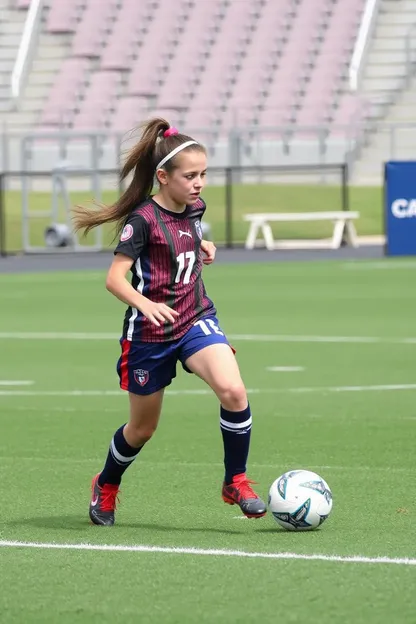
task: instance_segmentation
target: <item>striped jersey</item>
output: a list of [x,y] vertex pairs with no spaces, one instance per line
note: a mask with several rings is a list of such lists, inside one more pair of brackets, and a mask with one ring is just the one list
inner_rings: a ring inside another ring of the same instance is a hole
[[193,206],[186,206],[184,212],[176,213],[166,210],[150,198],[136,208],[127,219],[118,244],[114,252],[126,255],[134,261],[131,268],[132,276],[131,284],[138,291],[152,301],[166,304],[180,314],[173,323],[167,322],[158,327],[154,325],[138,310],[129,306],[126,310],[123,327],[123,338],[131,341],[160,342],[176,340],[183,336],[197,320],[204,316],[217,313],[213,303],[207,296],[202,278],[202,256],[201,245],[202,233],[201,220],[206,208],[205,202],[199,198]]

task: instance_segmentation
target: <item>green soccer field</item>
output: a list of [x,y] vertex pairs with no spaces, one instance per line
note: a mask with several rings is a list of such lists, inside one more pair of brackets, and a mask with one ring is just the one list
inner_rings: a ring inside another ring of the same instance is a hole
[[[101,469],[112,434],[127,418],[127,397],[118,390],[115,368],[124,306],[105,291],[103,272],[0,275],[1,308],[0,337],[0,462],[2,493],[0,524],[0,621],[5,624],[139,623],[295,623],[414,624],[416,608],[415,467],[416,330],[414,326],[416,260],[218,265],[205,269],[206,287],[218,306],[220,321],[235,347],[251,400],[254,420],[249,472],[263,498],[276,477],[290,468],[317,470],[328,482],[334,494],[333,513],[317,532],[291,534],[279,528],[270,514],[259,520],[241,520],[241,512],[221,502],[222,450],[217,401],[199,380],[182,372],[168,391],[159,431],[124,477],[116,525],[112,528],[89,526],[88,513],[90,478]],[[270,371],[274,367],[300,367],[298,372]]]
[[[246,184],[233,186],[232,236],[234,243],[242,243],[247,236],[249,224],[243,220],[243,214],[257,212],[288,212],[329,211],[342,209],[340,186],[295,184],[272,184],[252,185]],[[350,199],[350,209],[361,213],[356,225],[358,235],[380,235],[383,231],[382,187],[351,187],[349,191]],[[8,191],[5,195],[5,245],[8,252],[18,251],[23,248],[22,237],[22,194],[17,191]],[[211,225],[213,240],[220,244],[226,240],[226,212],[225,189],[220,186],[208,186],[204,191],[203,195],[208,207],[204,220]],[[328,238],[332,236],[333,227],[330,221],[317,222],[281,223],[272,227],[277,238]],[[44,245],[44,231],[52,219],[31,217],[30,223],[30,244],[34,246]],[[30,211],[51,210],[51,197],[49,193],[32,192],[29,197]],[[93,198],[90,193],[73,192],[69,194],[71,205],[81,204],[88,205]],[[102,229],[104,246],[110,246],[114,235],[113,226],[107,226]],[[117,197],[116,193],[108,191],[103,193],[102,201],[110,205]],[[59,201],[59,221],[65,222],[63,203]],[[81,243],[90,244],[96,239],[91,235]]]

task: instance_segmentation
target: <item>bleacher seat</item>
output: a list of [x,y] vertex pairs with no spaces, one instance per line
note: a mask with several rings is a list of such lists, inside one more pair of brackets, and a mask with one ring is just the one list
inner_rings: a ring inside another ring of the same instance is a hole
[[111,31],[115,17],[118,11],[117,0],[88,0],[82,14],[82,18],[79,22],[76,29],[72,45],[72,55],[90,58],[100,57],[102,53],[105,41]]
[[21,10],[25,10],[29,8],[31,1],[32,0],[15,0],[15,5],[17,9]]
[[[189,133],[203,127],[225,134],[234,126],[286,126],[298,132],[316,125],[325,125],[329,131],[337,124],[359,115],[360,103],[355,96],[345,93],[346,71],[366,0],[348,0],[348,10],[342,0],[175,0],[76,0],[69,2],[51,0],[45,28],[48,33],[68,32],[71,37],[71,58],[65,60],[39,120],[39,125],[63,124],[76,129],[105,127],[118,132],[126,132],[134,125],[158,111],[180,121]],[[25,0],[15,0],[23,7]]]
[[81,16],[83,8],[83,0],[73,0],[70,2],[52,2],[49,11],[46,22],[46,31],[49,33],[71,33],[75,32],[77,25],[77,18]]
[[108,116],[114,105],[115,95],[117,91],[117,86],[120,81],[120,76],[118,72],[101,71],[97,71],[91,74],[91,81],[87,86],[84,93],[84,98],[80,103],[77,111],[73,119],[73,126],[75,130],[80,131],[84,129],[89,130],[96,128],[101,128],[105,126],[108,120]]
[[148,109],[148,102],[146,98],[141,98],[134,96],[125,96],[118,98],[114,104],[114,112],[111,119],[111,127],[112,131],[117,132],[124,133],[128,130],[134,128],[144,121],[146,117]]
[[40,125],[44,126],[51,126],[68,127],[72,121],[75,109],[80,98],[83,94],[87,83],[87,71],[89,63],[87,59],[70,58],[64,60],[59,73],[44,107],[43,111],[39,120]]
[[151,17],[151,6],[145,2],[140,2],[136,0],[124,3],[122,11],[119,11],[113,29],[106,40],[101,59],[101,69],[126,71],[130,69],[135,54]]

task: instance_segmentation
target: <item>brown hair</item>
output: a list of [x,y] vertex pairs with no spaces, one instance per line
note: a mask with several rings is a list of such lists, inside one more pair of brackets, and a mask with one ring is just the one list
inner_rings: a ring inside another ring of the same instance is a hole
[[[133,171],[133,177],[131,183],[119,199],[113,204],[109,206],[97,204],[99,209],[90,209],[83,206],[76,206],[73,210],[74,231],[84,230],[84,236],[95,227],[105,223],[116,222],[116,235],[120,233],[129,214],[143,201],[150,196],[154,182],[155,170],[158,163],[174,149],[185,142],[192,140],[192,137],[179,133],[164,137],[164,132],[170,128],[170,124],[163,118],[153,118],[145,124],[139,142],[132,148],[120,173],[121,182]],[[175,156],[162,167],[169,173],[175,169]],[[183,149],[188,150],[202,151],[205,153],[205,148],[198,143]]]

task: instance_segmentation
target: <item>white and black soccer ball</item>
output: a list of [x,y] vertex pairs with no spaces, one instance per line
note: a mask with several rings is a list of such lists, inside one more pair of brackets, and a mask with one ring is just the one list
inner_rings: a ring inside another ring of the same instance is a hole
[[331,490],[325,480],[316,473],[305,470],[293,470],[285,473],[275,480],[271,486],[269,492],[268,506],[276,522],[287,530],[296,531],[302,531],[316,529],[327,519],[331,512],[333,503]]

